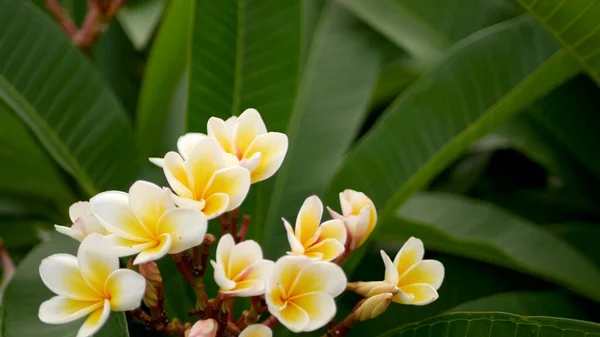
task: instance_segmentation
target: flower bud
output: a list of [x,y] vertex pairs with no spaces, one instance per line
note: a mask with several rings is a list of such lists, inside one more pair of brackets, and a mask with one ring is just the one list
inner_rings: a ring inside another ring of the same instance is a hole
[[364,297],[370,297],[384,293],[391,293],[393,296],[399,292],[399,288],[395,285],[382,281],[373,281],[371,282],[356,282],[348,283],[347,289],[356,293]]
[[139,273],[145,277],[148,281],[155,284],[156,283],[160,283],[162,282],[162,278],[159,270],[157,265],[154,261],[150,261],[150,262],[143,263],[139,265]]
[[215,337],[217,333],[218,327],[217,322],[213,319],[208,319],[206,320],[200,320],[195,323],[190,329],[185,332],[185,337]]
[[377,212],[374,203],[363,193],[348,189],[340,193],[339,197],[342,210],[342,215],[327,207],[333,219],[343,219],[348,232],[348,236],[350,250],[354,250],[358,248],[363,244],[374,229],[377,222]]
[[362,321],[372,319],[378,316],[384,312],[392,301],[392,298],[395,296],[391,293],[383,293],[364,299],[362,303],[354,313],[355,320]]

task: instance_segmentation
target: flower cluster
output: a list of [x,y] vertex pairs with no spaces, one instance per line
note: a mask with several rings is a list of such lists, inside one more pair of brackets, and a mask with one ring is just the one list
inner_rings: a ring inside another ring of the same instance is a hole
[[[435,300],[444,276],[443,266],[437,261],[423,259],[424,249],[421,240],[410,238],[392,262],[384,252],[385,277],[383,281],[349,283],[340,264],[353,251],[363,245],[377,224],[377,211],[373,202],[363,193],[351,190],[340,192],[341,213],[328,207],[332,220],[322,221],[324,205],[316,195],[307,198],[298,212],[294,226],[282,219],[291,250],[276,261],[266,259],[259,244],[245,238],[250,219],[243,216],[242,227],[238,230],[239,207],[245,199],[252,184],[268,179],[279,169],[287,152],[288,140],[284,133],[268,132],[258,110],[248,109],[239,116],[227,119],[209,118],[206,134],[189,133],[180,137],[177,144],[178,152],[169,152],[162,158],[150,158],[151,162],[162,168],[170,188],[164,188],[147,181],[137,181],[126,192],[108,191],[97,194],[87,202],[77,202],[69,209],[72,226],[55,226],[57,231],[81,242],[77,255],[55,254],[42,261],[40,271],[42,281],[56,296],[41,304],[38,317],[45,323],[60,324],[88,316],[78,332],[78,337],[90,336],[99,330],[112,311],[125,311],[148,328],[163,333],[200,337],[231,335],[245,337],[273,337],[270,327],[279,322],[293,332],[314,331],[330,323],[337,311],[334,299],[347,289],[365,297],[343,321],[329,329],[332,334],[342,336],[354,322],[376,317],[384,311],[392,301],[404,304],[423,305]],[[199,317],[195,324],[180,322],[177,318],[170,319],[164,309],[164,287],[156,260],[170,254],[178,269],[196,293],[196,306],[191,312]],[[213,266],[213,277],[220,290],[217,297],[209,299],[204,289],[204,276],[209,265]],[[209,220],[218,218],[222,226],[214,260],[210,260],[210,245],[217,240],[213,234],[207,233]],[[251,307],[235,322],[232,317],[235,297],[251,297]],[[127,268],[119,269],[119,257],[131,256]],[[272,316],[259,324],[260,316],[269,312]]]

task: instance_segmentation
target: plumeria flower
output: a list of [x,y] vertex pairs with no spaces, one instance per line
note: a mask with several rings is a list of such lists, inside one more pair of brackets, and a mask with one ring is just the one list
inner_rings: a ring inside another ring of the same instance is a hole
[[55,254],[43,260],[39,268],[41,279],[48,288],[57,295],[41,304],[38,315],[42,322],[50,324],[61,324],[71,322],[89,315],[79,330],[76,337],[83,337],[90,336],[98,331],[107,320],[111,311],[128,311],[139,307],[145,290],[145,278],[130,269],[119,269],[119,261],[117,255],[111,250],[106,248],[105,238],[98,234],[89,234],[80,245],[76,257],[69,254]]
[[218,330],[218,326],[217,322],[213,319],[207,319],[205,320],[200,320],[195,323],[189,330],[185,331],[185,337],[215,337]]
[[71,237],[78,241],[82,241],[87,236],[92,233],[97,233],[105,235],[110,233],[103,227],[98,219],[92,212],[91,207],[89,202],[76,202],[69,207],[69,215],[73,225],[70,227],[55,225],[55,229],[60,233]]
[[356,249],[363,244],[374,229],[377,222],[377,213],[374,203],[363,193],[348,189],[339,194],[340,203],[342,208],[342,215],[327,207],[333,219],[342,219],[347,227],[350,242],[349,246],[350,250]]
[[222,237],[219,242],[217,248],[217,261],[210,261],[214,269],[214,277],[216,282],[220,288],[220,293],[229,296],[248,297],[261,295],[265,293],[265,282],[272,272],[274,265],[272,261],[263,259],[262,251],[259,245],[255,241],[249,240],[236,244],[232,236],[228,234]]
[[444,276],[444,267],[439,261],[433,260],[423,260],[424,252],[423,242],[417,238],[411,237],[402,247],[392,262],[386,253],[382,249],[381,253],[385,266],[385,277],[384,281],[397,286],[400,290],[393,298],[394,302],[405,304],[420,305],[425,305],[435,301],[438,297],[437,291],[443,282]]
[[250,173],[246,168],[238,166],[231,166],[217,142],[211,138],[205,137],[197,142],[183,159],[177,152],[168,152],[164,158],[163,170],[170,185],[175,194],[170,193],[172,199],[180,207],[195,209],[203,212],[207,218],[211,219],[225,212],[239,207],[245,198],[250,188]]
[[201,244],[207,229],[207,220],[203,213],[197,210],[178,208],[164,191],[156,185],[145,181],[137,181],[130,187],[129,194],[118,191],[111,191],[103,192],[93,197],[90,202],[93,211],[104,225],[112,234],[107,236],[122,256],[138,254],[134,261],[134,265],[159,259],[167,254],[175,254]]
[[260,324],[255,324],[247,327],[243,330],[239,336],[240,337],[272,337],[273,335],[272,330],[268,327],[264,325]]
[[295,231],[287,221],[283,219],[284,224],[286,228],[288,240],[291,247],[289,254],[298,255],[302,255],[319,260],[330,261],[338,257],[344,252],[347,234],[344,224],[341,220],[337,219],[327,221],[321,224],[321,219],[323,211],[323,206],[320,200],[317,196],[311,196],[305,200],[297,216],[295,227]]
[[285,256],[276,261],[273,273],[267,283],[265,298],[269,312],[291,331],[296,332],[309,332],[318,329],[326,324],[335,316],[336,310],[334,299],[345,290],[347,279],[342,269],[337,264],[310,259],[303,256]]

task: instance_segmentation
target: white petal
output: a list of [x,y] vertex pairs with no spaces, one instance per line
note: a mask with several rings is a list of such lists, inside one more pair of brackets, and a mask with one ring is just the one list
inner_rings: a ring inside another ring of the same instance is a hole
[[436,290],[429,284],[422,283],[420,284],[412,284],[401,288],[408,296],[408,301],[404,302],[399,302],[404,304],[421,305],[425,305],[430,303],[436,300],[439,296]]
[[404,244],[397,254],[394,260],[394,264],[398,271],[399,275],[403,274],[411,267],[422,260],[425,252],[423,243],[421,240],[414,237],[410,237]]
[[346,217],[352,215],[352,205],[350,202],[351,196],[354,191],[350,190],[346,190],[342,192],[339,195],[340,204],[342,209],[342,214]]
[[129,198],[127,193],[116,191],[107,191],[94,196],[90,201],[93,211],[105,227],[111,232],[128,239],[136,241],[145,241],[153,235],[142,225],[131,211],[129,207]]
[[228,195],[229,199],[229,204],[226,210],[229,211],[239,207],[246,197],[250,187],[250,174],[248,170],[242,167],[229,167],[216,171],[209,181],[206,188],[201,195],[205,198],[207,198],[216,193],[223,193]]
[[66,227],[67,226],[54,225],[55,230],[60,233],[68,236],[78,241],[82,241],[85,238],[86,234],[80,231],[76,228]]
[[164,160],[163,158],[159,158],[151,157],[149,158],[148,158],[151,163],[157,166],[162,168],[164,165]]
[[344,216],[338,213],[329,207],[329,206],[325,207],[327,208],[330,214],[330,215],[333,219],[337,219],[344,220]]
[[187,159],[194,148],[201,140],[207,137],[206,135],[199,133],[188,133],[178,138],[177,145],[178,151],[184,159]]
[[217,263],[223,266],[228,266],[230,257],[234,247],[235,247],[235,242],[231,234],[223,235],[219,241],[216,252],[217,256]]
[[247,297],[263,295],[265,292],[265,287],[267,279],[271,276],[274,266],[274,262],[266,260],[262,260],[254,263],[243,271],[239,277],[235,279],[236,284],[235,287],[225,292],[239,297]]
[[234,134],[234,132],[238,122],[238,117],[236,116],[230,116],[225,122],[225,126],[228,134],[230,138],[232,138]]
[[147,248],[152,246],[154,243],[153,241],[149,241],[143,242],[129,240],[114,234],[110,234],[105,236],[106,241],[114,250],[116,254],[120,257],[128,256],[137,254]]
[[103,307],[104,300],[99,300],[90,302],[88,301],[80,301],[74,300],[61,296],[56,296],[42,303],[39,308],[38,316],[41,321],[48,324],[61,324],[71,322],[83,317],[96,310]]
[[310,332],[316,330],[324,326],[335,317],[336,309],[336,305],[331,295],[321,292],[315,292],[296,297],[290,300],[295,304],[306,312],[309,317],[309,322],[301,331]]
[[291,252],[297,254],[304,254],[304,248],[302,244],[295,235],[293,230],[290,224],[284,219],[282,219],[286,230],[288,241],[290,245],[291,249]]
[[152,233],[156,233],[156,226],[161,216],[169,210],[175,208],[175,205],[166,193],[158,186],[152,183],[145,181],[137,181],[129,188],[129,205],[132,212],[145,227]]
[[112,311],[125,311],[132,310],[140,306],[143,297],[145,292],[146,284],[145,278],[141,275],[131,270],[125,269],[119,269],[110,274],[105,283],[105,293],[110,295],[110,305]]
[[382,250],[380,251],[385,267],[385,274],[384,281],[389,283],[392,284],[397,285],[399,280],[399,277],[398,272],[395,266],[387,254]]
[[193,198],[193,178],[190,172],[188,165],[178,153],[174,152],[168,152],[165,156],[163,168],[163,171],[168,182],[171,187],[179,196],[187,198]]
[[234,246],[231,253],[227,270],[227,277],[235,281],[239,275],[247,268],[254,263],[259,261],[263,259],[263,256],[261,248],[258,243],[252,240],[246,240]]
[[272,330],[268,327],[262,324],[255,324],[247,327],[243,330],[239,336],[240,337],[272,337],[273,335]]
[[119,268],[119,261],[115,250],[107,249],[110,245],[103,236],[96,234],[91,234],[83,240],[78,249],[77,258],[80,270],[83,277],[98,293],[103,293],[106,280],[111,273]]
[[258,167],[261,162],[261,160],[262,156],[260,152],[257,152],[253,154],[247,159],[245,158],[239,161],[239,165],[244,167],[251,172],[252,172]]
[[215,117],[210,117],[207,123],[207,132],[208,136],[216,140],[220,144],[224,151],[231,153],[235,153],[233,146],[232,138],[228,131],[224,121],[222,119]]
[[298,276],[293,289],[290,293],[292,293],[297,296],[302,294],[306,294],[312,292],[324,292],[333,297],[337,297],[339,295],[346,289],[347,283],[347,279],[341,267],[335,264],[330,262],[314,261],[303,269]]
[[444,266],[439,261],[433,260],[422,260],[408,269],[404,274],[400,276],[398,286],[402,288],[404,286],[417,283],[425,283],[430,285],[437,290],[441,285],[443,281],[445,273]]
[[289,301],[286,307],[279,311],[274,311],[270,312],[278,319],[278,321],[291,331],[296,333],[304,331],[304,330],[309,323],[310,319],[308,315],[304,310],[293,303]]
[[133,263],[135,265],[148,262],[157,260],[161,258],[166,255],[171,247],[172,243],[172,237],[168,234],[161,234],[158,238],[158,242],[155,246],[144,249],[143,251],[139,253]]
[[[323,205],[319,198],[315,194],[305,200],[297,216],[295,227],[295,235],[303,245],[310,245],[319,237],[314,236],[320,224],[323,211]],[[312,240],[313,242],[308,242]]]
[[91,314],[86,320],[79,330],[76,337],[87,337],[91,336],[100,330],[100,329],[105,323],[107,321],[110,314],[110,303],[107,299],[104,302],[103,308],[98,309]]
[[203,213],[197,210],[180,208],[178,209],[172,209],[168,211],[160,218],[157,230],[157,234],[170,234],[172,241],[168,254],[175,254],[199,245],[202,243],[207,229],[207,220]]
[[227,277],[225,273],[225,269],[214,261],[211,261],[211,265],[213,266],[214,272],[214,277],[215,281],[221,290],[229,290],[234,288],[236,284],[237,283],[233,281],[228,278]]
[[284,133],[270,132],[269,133],[261,135],[255,138],[244,153],[243,158],[252,158],[257,153],[261,153],[261,159],[259,164],[256,168],[252,170],[252,181],[253,183],[267,179],[273,175],[280,168],[282,164],[288,149],[288,138]]
[[193,209],[202,211],[205,207],[206,203],[205,199],[200,201],[192,199],[181,197],[173,193],[169,190],[167,192],[171,199],[178,207],[185,208]]
[[267,131],[266,127],[258,111],[254,109],[246,109],[237,119],[237,127],[234,135],[236,151],[243,154],[250,145],[253,140],[258,136],[266,133]]
[[85,202],[81,201],[80,202],[76,202],[70,206],[69,211],[69,215],[72,222],[75,222],[79,217],[92,214],[91,206],[89,202]]
[[40,276],[45,285],[52,291],[57,294],[74,300],[91,301],[96,301],[102,299],[102,294],[94,290],[85,280],[81,274],[76,257],[68,254],[54,254],[42,260],[39,269]]

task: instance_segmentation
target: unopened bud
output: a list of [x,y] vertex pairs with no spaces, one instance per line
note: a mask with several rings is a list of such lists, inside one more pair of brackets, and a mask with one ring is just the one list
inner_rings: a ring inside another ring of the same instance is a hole
[[156,262],[152,261],[144,263],[143,263],[139,265],[139,273],[145,277],[149,282],[156,283],[160,283],[162,282],[162,278]]
[[394,295],[398,293],[399,289],[396,285],[382,281],[374,281],[372,282],[352,282],[347,284],[347,289],[356,293],[364,297],[370,297],[381,294],[386,293],[390,293]]
[[143,301],[146,305],[147,306],[151,308],[156,307],[158,304],[158,295],[156,289],[152,283],[150,282],[146,282],[146,289],[144,294]]
[[390,293],[382,293],[365,299],[362,303],[354,313],[355,320],[362,321],[372,319],[378,316],[384,312],[392,301],[394,295]]
[[217,322],[213,319],[208,319],[206,320],[200,320],[195,323],[190,329],[185,332],[185,337],[215,337],[217,333],[218,327]]

